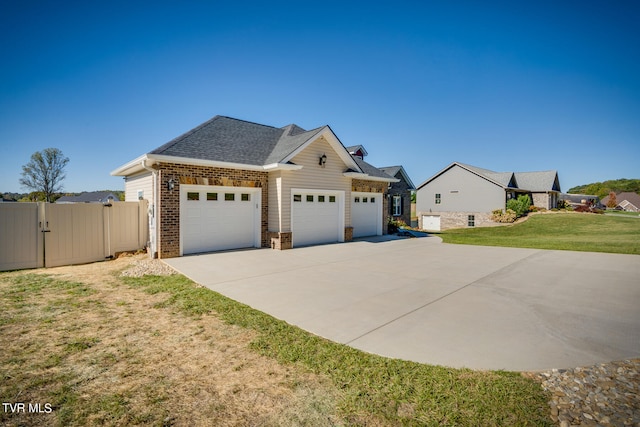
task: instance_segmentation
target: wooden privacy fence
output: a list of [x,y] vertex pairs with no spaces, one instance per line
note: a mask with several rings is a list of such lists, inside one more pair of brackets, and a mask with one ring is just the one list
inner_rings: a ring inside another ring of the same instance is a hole
[[23,203],[0,203],[0,271],[30,268],[51,267],[92,262],[113,257],[117,252],[137,250],[146,246],[148,238],[148,220],[147,201],[137,202],[118,202],[106,205],[91,203],[77,204]]

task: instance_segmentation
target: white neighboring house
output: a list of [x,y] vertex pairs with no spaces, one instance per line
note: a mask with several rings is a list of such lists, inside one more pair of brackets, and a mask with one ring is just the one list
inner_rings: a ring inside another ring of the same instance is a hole
[[457,162],[454,162],[418,186],[416,198],[416,209],[420,228],[431,231],[438,231],[455,228],[496,225],[490,218],[493,210],[505,209],[508,200],[523,194],[529,195],[534,206],[546,209],[556,209],[561,191],[557,171],[553,170],[537,172],[497,172]]

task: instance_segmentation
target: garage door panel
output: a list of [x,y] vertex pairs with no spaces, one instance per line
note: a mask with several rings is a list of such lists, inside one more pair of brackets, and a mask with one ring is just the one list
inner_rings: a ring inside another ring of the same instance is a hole
[[436,215],[423,215],[422,218],[422,229],[426,230],[435,231],[441,231],[441,220],[440,216]]
[[[256,218],[260,211],[251,201],[241,201],[242,193],[247,194],[246,189],[217,188],[197,186],[182,186],[181,191],[181,203],[183,207],[181,217],[182,232],[181,237],[183,254],[250,247],[255,245],[257,233],[260,233]],[[225,194],[233,194],[234,200],[225,200]],[[187,193],[192,197],[188,200]],[[194,193],[198,193],[197,198]]]
[[[340,199],[340,195],[334,191],[318,192],[305,192],[304,190],[294,191],[292,198],[292,223],[293,245],[297,246],[326,243],[337,242],[341,240],[341,230],[343,222],[340,221],[341,210]],[[325,201],[320,201],[322,197]]]
[[352,192],[351,197],[351,214],[353,230],[353,237],[362,237],[378,235],[382,233],[382,201],[380,193],[372,193]]

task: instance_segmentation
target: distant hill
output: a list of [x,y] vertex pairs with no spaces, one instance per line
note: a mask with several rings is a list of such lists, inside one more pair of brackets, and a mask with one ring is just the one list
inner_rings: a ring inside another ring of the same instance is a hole
[[601,198],[605,197],[611,192],[619,193],[620,192],[635,192],[640,194],[640,179],[619,179],[615,180],[610,180],[573,187],[567,191],[568,193],[579,194],[586,194],[599,196]]

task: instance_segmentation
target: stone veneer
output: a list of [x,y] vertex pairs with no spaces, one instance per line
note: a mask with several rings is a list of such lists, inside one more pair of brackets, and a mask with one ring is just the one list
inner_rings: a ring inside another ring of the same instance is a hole
[[475,223],[474,227],[479,227],[494,226],[498,224],[491,220],[491,213],[481,212],[417,212],[418,218],[419,228],[423,228],[422,219],[422,215],[431,215],[440,216],[440,226],[442,231],[455,228],[474,228],[468,226],[468,216],[473,214],[475,218],[474,223]]
[[270,247],[273,249],[281,250],[292,249],[292,232],[272,232],[268,232],[270,241]]
[[[268,226],[268,172],[209,167],[179,164],[161,163],[157,167],[159,171],[159,184],[160,200],[158,214],[159,237],[158,242],[158,258],[167,258],[180,256],[180,184],[191,184],[258,188],[262,188],[261,237],[261,247],[271,247],[267,230]],[[175,183],[174,190],[168,190],[166,184],[171,178]]]

